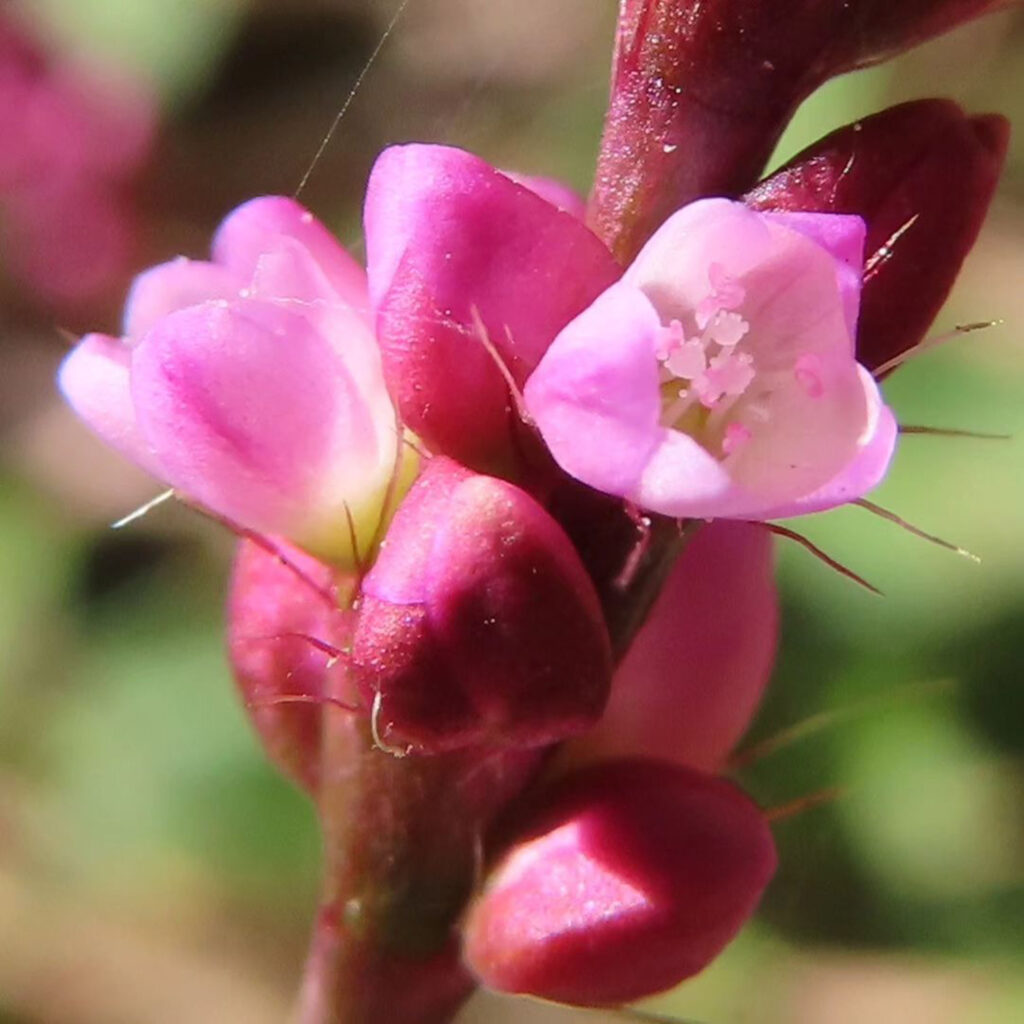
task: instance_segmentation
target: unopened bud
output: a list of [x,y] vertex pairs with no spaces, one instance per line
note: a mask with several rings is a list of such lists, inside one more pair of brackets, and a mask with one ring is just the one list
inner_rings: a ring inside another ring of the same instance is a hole
[[472,905],[464,927],[464,956],[473,973],[489,988],[578,1005],[618,1005],[664,990],[701,970],[722,950],[752,913],[776,866],[775,846],[763,815],[743,793],[726,781],[661,761],[615,761],[580,772],[544,792],[540,801],[519,823],[510,850],[492,871],[483,892]]
[[372,706],[376,733],[383,745],[430,753],[484,743],[502,747],[542,745],[578,733],[597,721],[607,698],[611,672],[609,642],[594,589],[569,540],[552,518],[526,493],[504,481],[475,474],[442,457],[433,458],[400,507],[378,559],[365,580],[354,638],[352,668],[367,704]]
[[905,103],[833,132],[804,151],[747,195],[747,204],[759,210],[857,214],[867,222],[866,261],[857,338],[857,359],[871,370],[920,342],[944,301],[978,233],[992,197],[1007,148],[1009,125],[1002,116],[990,115],[967,118],[953,101],[933,99]]

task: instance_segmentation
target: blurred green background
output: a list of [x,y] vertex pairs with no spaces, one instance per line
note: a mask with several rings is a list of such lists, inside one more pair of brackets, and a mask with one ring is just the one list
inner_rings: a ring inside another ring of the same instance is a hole
[[[282,1022],[292,996],[317,883],[317,842],[310,808],[264,762],[234,696],[221,648],[222,603],[231,538],[170,504],[116,533],[108,525],[159,489],[89,438],[57,400],[51,378],[71,333],[117,327],[116,297],[70,313],[6,290],[0,300],[0,1024]],[[785,606],[781,663],[752,740],[802,727],[743,771],[742,780],[767,807],[842,786],[838,798],[777,825],[782,867],[755,922],[705,975],[652,1004],[659,1012],[710,1024],[953,1024],[1007,1024],[1024,1019],[1024,686],[1024,468],[1019,441],[907,437],[878,502],[980,555],[978,566],[853,508],[812,517],[799,528],[886,593],[875,598],[784,542],[778,551]],[[24,6],[56,51],[141,75],[158,99],[160,135],[136,193],[145,228],[139,267],[181,252],[202,255],[215,222],[236,203],[256,193],[292,191],[397,5],[391,0],[36,0]],[[503,167],[562,176],[585,190],[599,137],[615,8],[614,0],[411,0],[306,188],[303,199],[359,252],[359,198],[372,157],[387,143],[415,139],[463,144]],[[885,384],[901,421],[1024,436],[1024,131],[1020,131],[990,220],[935,330],[966,321],[999,320],[1001,324],[920,357]],[[972,111],[999,110],[1024,126],[1024,12],[1018,9],[984,20],[887,65],[835,81],[805,105],[779,148],[784,157],[833,127],[908,97],[950,94]],[[465,1022],[576,1020],[571,1011],[484,995],[464,1011]]]

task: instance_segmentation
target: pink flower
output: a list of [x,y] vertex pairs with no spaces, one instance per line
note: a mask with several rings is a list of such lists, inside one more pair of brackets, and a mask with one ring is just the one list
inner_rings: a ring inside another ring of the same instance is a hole
[[46,300],[73,304],[94,299],[127,269],[132,253],[136,228],[134,211],[125,190],[149,155],[156,116],[151,99],[138,81],[113,81],[107,69],[77,66],[46,54],[23,23],[0,13],[0,207],[3,217],[4,259],[10,272]]
[[860,218],[809,214],[758,214],[737,203],[712,198],[694,203],[672,216],[645,246],[625,275],[559,334],[525,387],[526,404],[557,462],[574,477],[602,491],[629,499],[645,509],[678,517],[764,519],[819,510],[853,500],[880,482],[895,446],[896,425],[869,373],[856,363],[854,347],[864,229]]
[[214,241],[212,262],[180,259],[155,267],[138,278],[126,304],[123,339],[90,334],[69,354],[60,372],[60,386],[71,405],[97,434],[190,500],[249,529],[284,536],[330,561],[352,559],[352,537],[363,552],[377,534],[397,462],[409,465],[383,379],[376,342],[368,320],[364,273],[313,217],[289,198],[262,198],[243,205],[224,221]]

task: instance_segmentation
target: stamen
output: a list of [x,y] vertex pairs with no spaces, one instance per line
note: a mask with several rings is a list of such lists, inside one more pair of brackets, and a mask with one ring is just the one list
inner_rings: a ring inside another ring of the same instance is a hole
[[707,358],[703,344],[698,340],[688,340],[675,346],[665,361],[665,365],[674,376],[688,380],[695,380],[705,373],[707,366]]
[[805,353],[798,358],[795,364],[794,373],[797,381],[809,398],[820,399],[824,394],[825,389],[821,376],[821,365],[819,357],[813,354]]
[[753,435],[747,427],[738,422],[732,422],[726,427],[722,443],[722,450],[725,455],[733,454],[751,440]]
[[726,273],[724,268],[720,263],[714,262],[709,265],[708,276],[711,294],[699,303],[695,311],[695,317],[698,328],[703,331],[719,311],[737,309],[745,299],[745,289],[733,278]]
[[731,347],[737,344],[749,331],[750,325],[739,313],[720,311],[715,316],[704,332],[703,340],[717,344],[723,347]]
[[685,336],[681,322],[677,319],[672,319],[668,325],[661,328],[656,345],[656,357],[661,361],[665,361],[685,342]]

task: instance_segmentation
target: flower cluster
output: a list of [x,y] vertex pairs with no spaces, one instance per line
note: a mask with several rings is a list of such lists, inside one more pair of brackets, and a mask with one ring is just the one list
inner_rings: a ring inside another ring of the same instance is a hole
[[[243,698],[270,756],[317,801],[327,839],[327,890],[304,990],[310,1022],[324,1005],[349,1007],[350,1019],[446,1020],[473,983],[581,1005],[616,1005],[666,988],[706,966],[747,920],[774,871],[776,855],[766,815],[722,774],[770,676],[778,621],[767,520],[831,508],[867,494],[889,470],[899,430],[872,373],[919,342],[979,229],[1006,145],[1000,118],[968,118],[946,101],[918,101],[839,130],[740,199],[716,198],[704,183],[657,225],[642,225],[680,189],[652,160],[627,216],[601,178],[589,227],[582,203],[558,183],[504,173],[460,149],[414,143],[385,150],[371,173],[365,206],[366,271],[296,201],[272,196],[245,203],[220,225],[209,261],[173,260],[141,275],[128,298],[122,336],[88,335],[65,360],[59,382],[69,402],[94,431],[191,502],[242,534],[230,608],[230,651]],[[667,62],[687,75],[759,17],[749,2],[701,5],[685,18],[668,0],[625,0],[618,76],[601,164],[606,171],[651,125],[624,122],[615,111]],[[828,43],[836,70],[925,35],[985,5],[921,4],[904,20],[864,3],[838,5],[876,29],[864,54]],[[822,31],[820,4],[808,4],[781,63]],[[655,45],[651,32],[674,12],[672,45]],[[738,96],[750,85],[738,71],[719,86]],[[716,7],[715,43],[700,18]],[[783,42],[765,28],[766,54]]]

